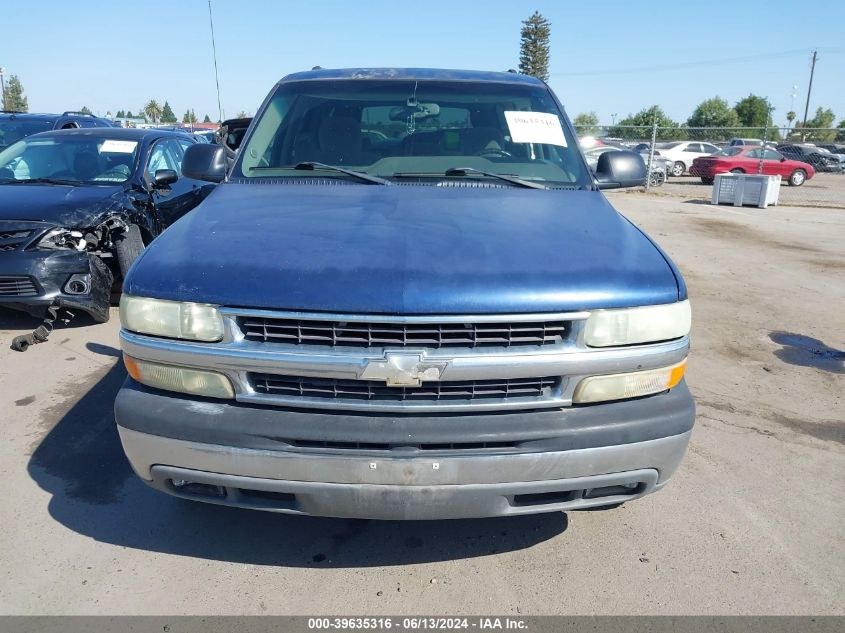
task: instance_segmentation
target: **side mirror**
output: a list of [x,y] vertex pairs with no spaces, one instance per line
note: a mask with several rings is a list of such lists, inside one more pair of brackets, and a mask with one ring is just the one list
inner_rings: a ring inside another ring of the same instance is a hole
[[165,188],[174,183],[178,180],[178,175],[176,171],[169,169],[160,169],[155,172],[153,181],[155,189]]
[[605,152],[599,156],[595,174],[599,189],[623,188],[641,186],[645,184],[648,176],[645,163],[639,153],[624,151],[611,151]]
[[212,144],[194,144],[185,151],[182,164],[182,172],[185,177],[214,183],[218,183],[224,180],[227,171],[226,148],[220,145]]

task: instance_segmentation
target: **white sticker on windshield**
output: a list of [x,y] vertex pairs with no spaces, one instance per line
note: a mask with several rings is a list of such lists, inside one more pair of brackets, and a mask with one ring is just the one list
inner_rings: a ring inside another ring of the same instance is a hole
[[535,143],[555,145],[565,147],[567,144],[558,115],[547,113],[523,111],[505,111],[504,113],[513,143]]
[[130,154],[134,152],[137,145],[137,141],[129,141],[108,139],[103,142],[99,149],[99,153],[119,153]]

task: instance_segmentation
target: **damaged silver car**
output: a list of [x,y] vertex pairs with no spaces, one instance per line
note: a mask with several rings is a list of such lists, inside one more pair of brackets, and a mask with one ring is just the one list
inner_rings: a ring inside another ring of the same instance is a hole
[[83,311],[100,323],[108,320],[111,295],[143,248],[158,234],[201,202],[215,185],[183,177],[181,167],[185,150],[196,142],[188,135],[153,129],[78,129],[42,133],[25,138],[0,152],[0,307],[25,311],[45,322],[31,334],[16,338],[12,346],[22,352],[31,344],[44,341],[57,317],[66,319],[76,311]]

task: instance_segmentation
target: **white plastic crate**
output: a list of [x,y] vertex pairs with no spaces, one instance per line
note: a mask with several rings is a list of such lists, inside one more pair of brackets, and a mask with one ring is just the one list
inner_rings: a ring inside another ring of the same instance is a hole
[[777,175],[773,176],[751,174],[728,173],[715,175],[711,204],[731,204],[735,206],[755,206],[761,208],[765,208],[770,205],[776,205],[778,201],[781,181],[781,177]]

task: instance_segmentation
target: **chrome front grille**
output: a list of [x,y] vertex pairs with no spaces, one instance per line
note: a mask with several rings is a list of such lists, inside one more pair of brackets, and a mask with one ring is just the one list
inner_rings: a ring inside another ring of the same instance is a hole
[[39,296],[40,292],[33,279],[25,276],[0,276],[0,297],[6,298],[9,297],[34,297]]
[[329,401],[345,400],[393,402],[397,403],[424,401],[435,403],[461,401],[465,402],[480,401],[521,402],[529,403],[533,400],[548,398],[552,391],[560,382],[560,378],[552,377],[516,379],[427,382],[417,387],[392,387],[375,381],[331,379],[254,373],[249,373],[248,379],[252,387],[257,393],[278,395],[290,398],[305,398]]
[[563,320],[480,322],[450,322],[414,323],[371,320],[361,321],[323,320],[252,316],[245,316],[238,319],[238,324],[245,338],[250,341],[296,345],[315,345],[331,347],[396,348],[465,348],[530,346],[541,347],[560,343],[568,333],[571,323]]
[[121,331],[121,344],[127,355],[154,362],[203,368],[223,373],[231,380],[237,402],[266,406],[400,414],[509,411],[571,407],[574,390],[583,377],[670,366],[687,355],[689,339],[625,348],[589,349],[582,340],[588,312],[488,315],[416,315],[402,316],[313,313],[223,307],[224,337],[219,343],[200,343],[157,338]]

